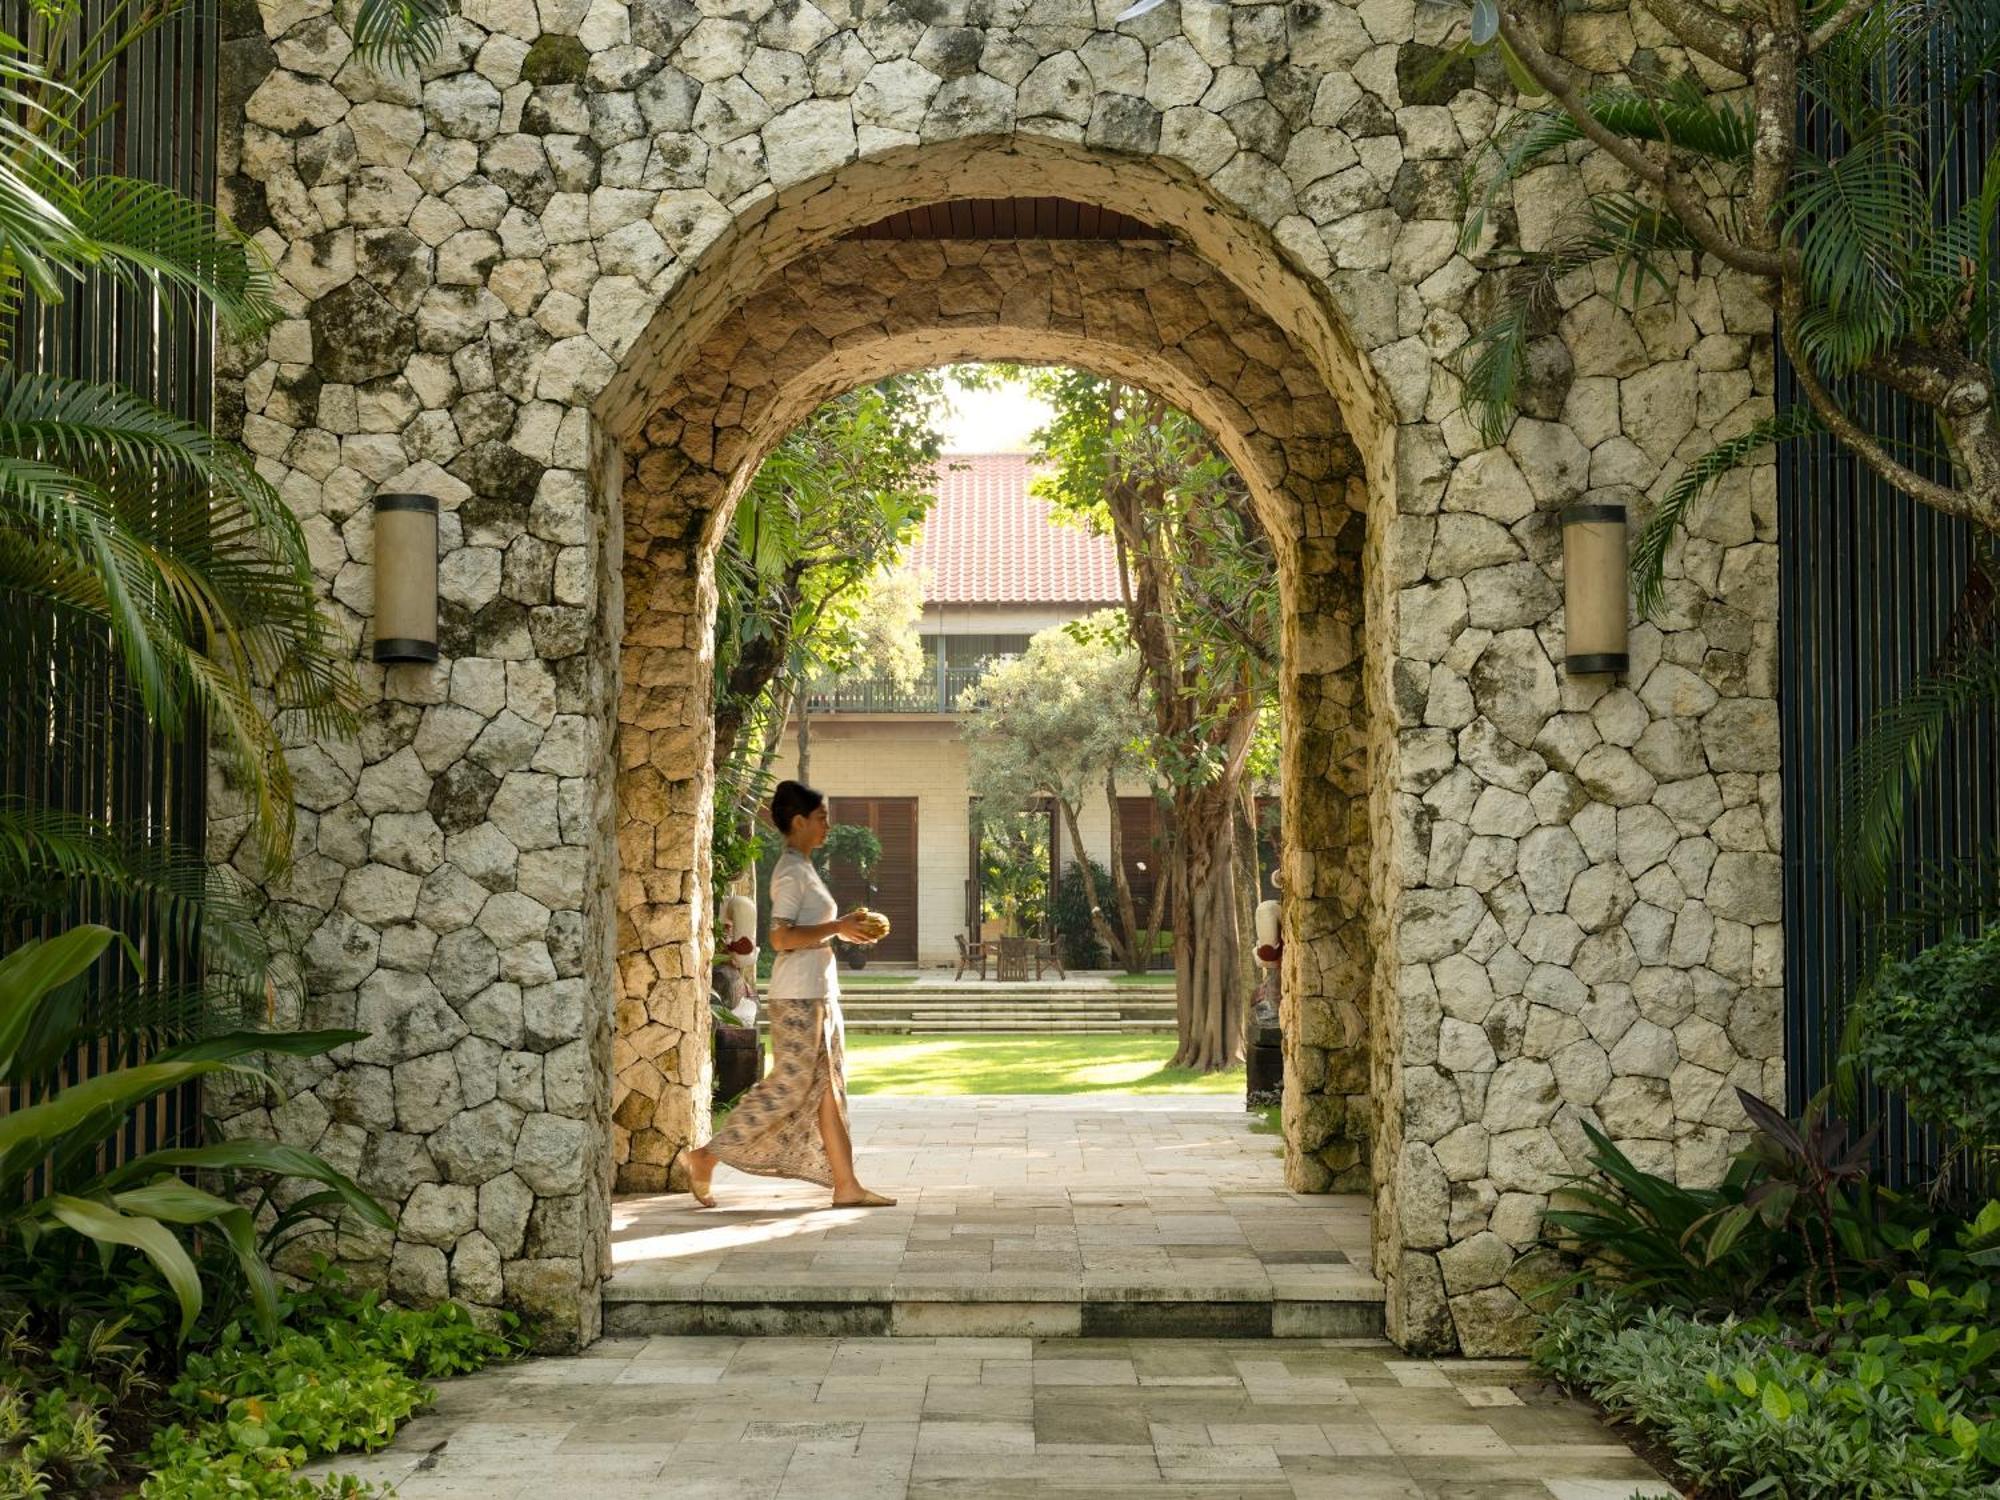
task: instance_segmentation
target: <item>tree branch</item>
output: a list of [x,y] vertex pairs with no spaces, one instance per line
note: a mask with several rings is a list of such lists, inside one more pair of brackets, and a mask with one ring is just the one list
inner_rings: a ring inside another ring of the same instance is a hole
[[1807,41],[1806,50],[1809,55],[1817,52],[1837,38],[1848,26],[1871,8],[1874,0],[1849,0],[1832,16],[1812,31]]
[[1961,490],[1933,481],[1900,462],[1844,410],[1816,375],[1798,337],[1797,326],[1802,310],[1802,295],[1796,287],[1787,287],[1781,302],[1779,322],[1780,337],[1809,405],[1829,431],[1876,474],[1917,501],[1947,514],[1965,518],[1989,530],[2000,529],[2000,510]]
[[1748,41],[1744,31],[1727,17],[1697,0],[1644,0],[1646,9],[1685,45],[1738,74],[1747,74]]
[[1264,666],[1277,666],[1277,660],[1268,643],[1253,636],[1235,617],[1233,611],[1219,602],[1193,579],[1184,579],[1183,583],[1194,605],[1202,610],[1212,624],[1218,626],[1256,662]]
[[1500,35],[1532,75],[1552,95],[1588,139],[1614,157],[1639,179],[1663,187],[1667,178],[1665,166],[1648,155],[1643,149],[1610,131],[1594,116],[1568,69],[1546,54],[1528,26],[1518,24],[1503,10],[1500,20]]
[[1669,209],[1703,250],[1732,268],[1755,275],[1776,276],[1784,269],[1782,255],[1745,246],[1728,235],[1716,224],[1687,181],[1674,174],[1669,163],[1654,158],[1636,144],[1612,132],[1597,119],[1569,69],[1544,51],[1529,29],[1502,12],[1500,34],[1531,74],[1545,87],[1588,139],[1607,152],[1643,181],[1660,189]]

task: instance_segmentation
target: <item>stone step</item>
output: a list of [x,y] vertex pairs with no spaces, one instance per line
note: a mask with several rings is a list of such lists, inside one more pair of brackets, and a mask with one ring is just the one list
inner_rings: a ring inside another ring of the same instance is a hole
[[[904,1010],[902,1018],[921,1019],[1026,1019],[1077,1020],[1160,1019],[1161,1012],[1113,1007],[1063,1008],[1023,1006],[1019,1007],[957,1007],[945,1009],[909,1007]],[[890,1019],[891,1013],[884,1011],[864,1011],[860,1013]],[[1169,1008],[1164,1017],[1171,1019],[1174,1014]]]
[[938,1034],[967,1032],[1020,1035],[1156,1034],[1169,1034],[1176,1030],[1174,1018],[1154,1019],[1087,1021],[1065,1020],[952,1020],[934,1021],[891,1018],[858,1019],[847,1017],[844,1028],[851,1032],[910,1033]]
[[936,1016],[982,1016],[996,1012],[1032,1012],[1046,1016],[1173,1016],[1175,1003],[1143,1000],[1033,1000],[932,1000],[920,997],[915,1000],[857,1000],[845,994],[840,997],[840,1012],[849,1016],[874,1012],[922,1012]]
[[1033,1005],[941,1006],[918,1005],[910,1006],[852,1005],[842,1001],[842,1013],[849,1017],[907,1018],[916,1017],[975,1019],[997,1017],[1037,1017],[1081,1019],[1170,1019],[1175,1015],[1174,1007],[1112,1006],[1053,1006]]
[[1354,1270],[1328,1276],[1277,1277],[1238,1285],[1173,1285],[1162,1282],[1020,1280],[951,1283],[942,1278],[919,1276],[903,1281],[841,1283],[792,1275],[738,1284],[713,1278],[679,1285],[623,1270],[603,1284],[605,1334],[655,1336],[697,1334],[802,1337],[1380,1338],[1384,1335],[1383,1290],[1373,1278]]

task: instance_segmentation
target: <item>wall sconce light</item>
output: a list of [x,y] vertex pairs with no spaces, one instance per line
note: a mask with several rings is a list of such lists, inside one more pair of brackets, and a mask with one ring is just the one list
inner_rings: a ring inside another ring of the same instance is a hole
[[379,663],[432,662],[438,658],[438,502],[434,496],[409,493],[385,493],[375,496],[374,576],[375,580],[375,636],[372,658]]
[[1565,671],[1571,675],[1623,674],[1629,667],[1627,624],[1628,574],[1627,507],[1613,503],[1575,504],[1562,512],[1566,640]]

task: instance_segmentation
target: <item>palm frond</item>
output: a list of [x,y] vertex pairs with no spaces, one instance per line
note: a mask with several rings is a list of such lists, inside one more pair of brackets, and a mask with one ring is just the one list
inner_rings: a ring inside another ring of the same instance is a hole
[[261,687],[316,735],[351,732],[359,698],[347,647],[319,609],[316,587],[298,520],[240,451],[118,387],[0,371],[0,538],[0,576],[15,590],[107,621],[127,672],[153,717],[171,727],[191,703],[206,709],[228,762],[252,798],[266,855],[279,867],[289,853],[292,815],[288,777],[272,714],[250,696]]
[[1799,251],[1802,276],[1811,300],[1832,315],[1850,320],[1859,338],[1866,329],[1892,325],[1914,251],[1927,240],[1932,225],[1927,192],[1916,165],[1915,143],[1907,132],[1885,122],[1831,160],[1802,152],[1780,211],[1784,231]]
[[446,38],[450,15],[448,0],[361,0],[355,26],[356,51],[364,62],[376,67],[385,65],[416,70],[438,53]]
[[58,913],[72,904],[96,911],[121,906],[138,909],[143,927],[201,947],[206,968],[218,975],[247,977],[260,989],[277,957],[255,922],[257,906],[242,882],[227,867],[210,865],[199,851],[151,847],[101,820],[9,797],[0,799],[0,914]]
[[1752,461],[1765,447],[1805,435],[1820,425],[1809,409],[1801,403],[1761,420],[1739,436],[1716,445],[1689,464],[1653,511],[1634,546],[1631,563],[1637,607],[1642,616],[1657,608],[1663,595],[1666,556],[1689,508],[1725,475]]
[[1511,284],[1497,314],[1472,334],[1449,363],[1461,381],[1461,399],[1475,419],[1483,442],[1490,446],[1504,442],[1516,412],[1519,388],[1527,373],[1528,347],[1534,335],[1538,309],[1536,290],[1529,286],[1516,291]]
[[260,251],[238,233],[215,210],[162,185],[124,177],[98,176],[85,180],[78,195],[77,227],[104,254],[103,268],[120,279],[149,282],[158,293],[176,288],[208,302],[230,333],[245,337],[266,328],[280,315],[272,294],[269,270]]
[[1671,215],[1627,192],[1594,194],[1585,204],[1581,222],[1550,250],[1532,255],[1501,273],[1498,311],[1469,337],[1447,364],[1461,380],[1461,399],[1477,423],[1483,441],[1490,445],[1504,441],[1514,416],[1520,384],[1526,376],[1529,344],[1545,330],[1557,309],[1556,284],[1571,271],[1607,258],[1618,263],[1616,290],[1622,295],[1628,284],[1635,295],[1648,280],[1667,285],[1659,257],[1693,246],[1685,230]]
[[[1899,875],[1896,894],[1899,908],[1869,926],[1869,952],[1875,956],[1902,953],[1940,932],[1977,930],[2000,917],[2000,843],[1990,843],[1971,858],[1927,861]],[[1870,966],[1864,957],[1863,972]]]
[[1957,616],[1956,629],[1930,671],[1912,683],[1899,699],[1881,710],[1842,768],[1834,849],[1844,888],[1855,903],[1869,906],[1884,898],[1891,872],[1900,861],[1904,831],[1912,803],[1948,732],[1963,716],[2000,702],[2000,566],[1984,556]]
[[[1584,100],[1593,119],[1625,138],[1663,143],[1717,162],[1739,164],[1749,159],[1755,128],[1747,106],[1716,103],[1691,84],[1678,84],[1664,90],[1645,91],[1621,86],[1593,90]],[[1461,182],[1461,198],[1469,206],[1460,241],[1461,250],[1469,249],[1479,238],[1499,192],[1526,172],[1584,137],[1580,124],[1558,106],[1517,115],[1470,165]]]
[[1692,80],[1682,80],[1657,93],[1621,88],[1600,89],[1587,96],[1592,117],[1627,139],[1652,141],[1716,161],[1739,164],[1749,161],[1754,139],[1754,123],[1747,104],[1720,103],[1706,96]]
[[17,275],[38,298],[60,301],[65,285],[90,264],[91,252],[72,215],[75,166],[68,155],[50,138],[51,101],[68,98],[68,93],[12,36],[0,31],[0,264],[12,272],[0,281],[11,282]]

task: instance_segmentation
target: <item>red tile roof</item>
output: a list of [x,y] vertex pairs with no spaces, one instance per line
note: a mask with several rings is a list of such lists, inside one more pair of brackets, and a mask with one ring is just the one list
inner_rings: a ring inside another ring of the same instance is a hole
[[1120,600],[1113,540],[1050,519],[1048,502],[1029,494],[1030,463],[1023,453],[949,454],[941,461],[934,505],[910,557],[913,565],[928,572],[926,603],[1039,603],[1112,604]]

